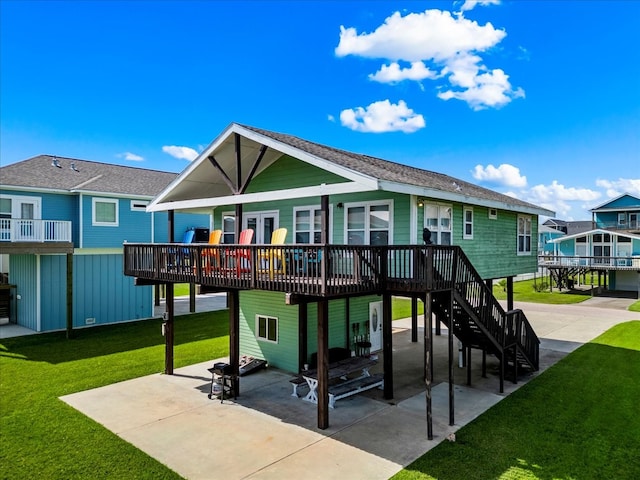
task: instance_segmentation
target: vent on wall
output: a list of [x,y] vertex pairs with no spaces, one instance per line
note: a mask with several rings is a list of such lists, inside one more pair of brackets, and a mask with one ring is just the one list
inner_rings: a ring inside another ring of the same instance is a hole
[[86,325],[90,325],[95,324],[96,320],[95,317],[90,317],[85,319],[85,323]]

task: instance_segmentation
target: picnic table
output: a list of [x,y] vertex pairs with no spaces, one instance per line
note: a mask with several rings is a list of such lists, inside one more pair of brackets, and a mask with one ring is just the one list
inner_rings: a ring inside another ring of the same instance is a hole
[[[334,408],[336,400],[373,388],[383,386],[383,374],[370,375],[369,369],[378,363],[371,358],[365,357],[351,357],[328,365],[328,380],[342,380],[329,387],[329,404],[330,408]],[[316,368],[300,372],[309,387],[309,391],[304,398],[304,400],[317,404],[318,398],[317,392],[318,380],[318,372]],[[359,377],[349,379],[349,374],[360,373]]]

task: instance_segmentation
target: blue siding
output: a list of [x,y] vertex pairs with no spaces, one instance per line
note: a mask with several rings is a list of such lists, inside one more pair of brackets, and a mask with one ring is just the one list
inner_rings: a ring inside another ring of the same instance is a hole
[[16,295],[20,295],[20,300],[17,300],[17,324],[33,330],[37,330],[38,302],[37,294],[38,294],[36,277],[37,271],[37,259],[35,255],[10,255],[10,260],[11,270],[9,279],[11,283],[16,285]]
[[42,331],[46,331],[57,330],[66,328],[66,320],[67,312],[66,303],[67,299],[66,282],[66,255],[42,255],[40,258],[40,269],[41,273],[40,278],[41,300],[41,327]]
[[600,208],[625,210],[629,207],[636,207],[640,206],[640,199],[637,198],[630,195],[623,195],[621,197],[601,206]]
[[[210,216],[201,214],[186,214],[176,213],[174,217],[174,238],[176,242],[181,242],[185,230],[196,227],[210,228]],[[156,212],[154,223],[154,243],[168,243],[168,214],[165,212]]]
[[150,318],[153,314],[152,286],[134,286],[134,278],[123,276],[123,256],[117,253],[109,255],[79,255],[74,257],[74,312],[73,319],[74,327],[87,325],[86,318],[95,318],[95,324],[102,324],[146,318]]

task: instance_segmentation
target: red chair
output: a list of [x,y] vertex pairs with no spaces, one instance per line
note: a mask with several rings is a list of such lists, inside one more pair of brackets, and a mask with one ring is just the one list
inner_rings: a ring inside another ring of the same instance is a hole
[[[225,253],[225,259],[235,258],[235,266],[238,276],[243,272],[251,272],[251,249],[227,249]],[[240,234],[238,244],[243,245],[250,245],[252,241],[254,233],[254,229],[245,229]]]

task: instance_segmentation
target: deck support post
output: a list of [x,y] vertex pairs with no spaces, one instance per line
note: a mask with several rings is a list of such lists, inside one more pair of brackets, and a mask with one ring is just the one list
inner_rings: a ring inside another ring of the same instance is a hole
[[426,404],[427,434],[428,441],[433,439],[432,402],[432,396],[431,387],[433,376],[433,361],[432,338],[432,323],[431,292],[426,294],[424,305],[424,316],[423,320],[424,332],[424,378],[426,390],[425,396]]
[[418,325],[418,298],[414,296],[415,297],[411,297],[411,342],[414,343],[418,341],[418,331],[417,333]]
[[[165,374],[173,376],[174,366],[174,284],[173,283],[166,283],[165,308],[165,316],[163,326],[163,334],[165,338]],[[168,243],[174,242],[174,210],[168,210]]]
[[513,280],[513,276],[509,276],[508,278],[507,276],[507,310],[510,311],[514,309],[514,301]]
[[449,425],[453,426],[455,422],[454,417],[454,367],[453,369],[454,361],[454,345],[453,320],[454,302],[453,289],[450,293],[449,318],[448,329],[448,359],[449,381]]
[[240,319],[239,290],[233,290],[228,293],[229,313],[229,352],[230,364],[234,381],[233,384],[234,397],[239,396],[239,379],[240,337],[239,333]]
[[306,301],[302,301],[298,306],[298,322],[299,326],[298,331],[298,371],[300,372],[307,361],[308,353],[307,349],[308,337],[308,304]]
[[329,425],[328,371],[328,328],[329,324],[328,319],[328,300],[322,298],[317,304],[317,323],[318,327],[317,336],[317,373],[318,377],[317,394],[318,409],[317,414],[317,423],[319,429],[326,429]]
[[383,301],[382,306],[383,349],[383,362],[384,384],[384,399],[393,399],[393,363],[392,340],[392,299],[390,293],[385,293],[382,296]]

